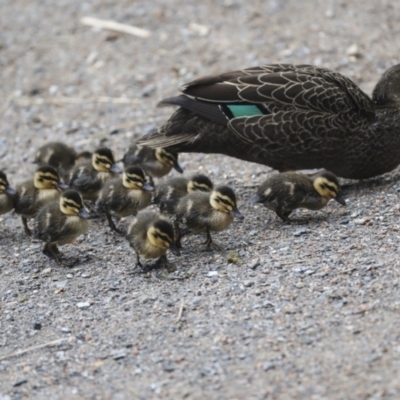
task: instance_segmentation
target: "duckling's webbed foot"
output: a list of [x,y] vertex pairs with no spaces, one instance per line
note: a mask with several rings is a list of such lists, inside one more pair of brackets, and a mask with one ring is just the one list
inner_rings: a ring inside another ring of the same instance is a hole
[[23,224],[25,233],[29,236],[33,235],[32,234],[32,233],[28,225],[27,218],[23,217],[21,217],[22,223]]

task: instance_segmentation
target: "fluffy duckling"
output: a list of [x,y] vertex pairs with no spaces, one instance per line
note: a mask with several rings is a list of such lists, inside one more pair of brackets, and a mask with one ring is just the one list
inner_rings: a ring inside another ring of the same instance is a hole
[[25,233],[30,236],[31,232],[27,223],[28,219],[33,218],[41,207],[45,204],[53,200],[58,200],[61,194],[61,190],[68,189],[68,186],[62,182],[58,172],[52,167],[48,165],[45,165],[38,168],[34,174],[33,181],[27,181],[17,186],[18,200],[15,207],[15,212],[21,215],[22,222],[24,227]]
[[172,168],[181,173],[184,172],[183,171],[178,162],[178,154],[173,152],[168,151],[162,148],[153,149],[142,145],[132,144],[128,149],[122,160],[125,167],[131,165],[139,165],[144,171],[148,175],[153,178],[160,178],[168,174]]
[[185,220],[188,230],[194,233],[199,233],[206,232],[207,238],[205,244],[208,249],[212,244],[211,231],[221,231],[227,229],[235,217],[241,220],[243,216],[239,211],[237,207],[236,197],[234,192],[229,186],[219,186],[210,193],[198,192],[192,192],[183,197],[178,203],[176,207],[176,211],[177,221],[174,223],[177,231],[177,243],[179,247],[181,235],[178,223],[179,220]]
[[83,200],[80,194],[74,190],[68,190],[63,193],[58,201],[52,201],[41,208],[34,221],[34,236],[39,239],[45,242],[42,252],[47,256],[54,259],[60,265],[59,251],[57,245],[61,245],[71,243],[79,236],[87,232],[90,226],[88,219],[90,217],[89,213],[85,210]]
[[160,212],[172,215],[175,214],[175,209],[180,199],[186,195],[195,191],[210,192],[213,188],[213,184],[207,176],[201,174],[193,175],[190,179],[183,177],[173,177],[167,180],[156,187],[155,194],[153,201],[154,204],[158,204],[160,208]]
[[293,172],[280,173],[272,176],[262,183],[258,189],[256,194],[251,197],[249,201],[255,203],[261,203],[270,210],[275,211],[278,216],[285,222],[290,223],[289,216],[294,209],[301,208],[306,208],[312,210],[317,210],[326,206],[330,199],[334,199],[343,206],[346,205],[345,201],[342,196],[339,183],[335,175],[328,171],[323,170],[311,175],[305,175],[301,173]]
[[145,208],[150,204],[152,196],[151,192],[155,189],[146,181],[145,174],[141,168],[134,166],[127,167],[122,175],[122,179],[118,178],[112,179],[107,181],[100,192],[99,197],[96,203],[96,209],[105,212],[110,228],[120,233],[116,227],[112,219],[112,215],[120,218],[132,215]]
[[181,254],[175,244],[174,232],[172,224],[164,217],[154,211],[145,210],[139,213],[130,224],[126,238],[136,253],[137,261],[136,267],[137,266],[143,267],[140,261],[140,256],[146,259],[159,258],[155,266],[161,266],[167,263],[166,251],[169,249],[172,253],[178,256]]
[[82,196],[85,200],[96,201],[98,197],[99,193],[105,182],[109,179],[117,177],[117,175],[123,171],[116,165],[112,151],[108,148],[99,148],[93,153],[91,161],[81,165],[76,166],[71,173],[70,181],[69,183],[70,187],[80,192]]
[[45,165],[49,165],[53,167],[58,170],[61,176],[66,176],[69,170],[74,166],[77,155],[75,149],[62,142],[49,142],[39,148],[36,152],[34,162],[40,166]]
[[6,174],[2,171],[0,171],[0,215],[6,213],[10,211],[14,208],[17,198],[17,193],[9,184]]

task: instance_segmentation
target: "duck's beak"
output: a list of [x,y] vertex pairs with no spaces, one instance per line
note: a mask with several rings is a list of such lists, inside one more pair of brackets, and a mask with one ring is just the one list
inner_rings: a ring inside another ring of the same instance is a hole
[[148,182],[144,182],[142,186],[142,189],[146,191],[154,191],[154,187],[150,184]]
[[244,217],[240,212],[237,207],[234,207],[231,212],[232,213],[234,217],[238,218],[239,220],[243,220],[244,218]]
[[60,188],[62,190],[70,189],[69,188],[69,186],[62,181],[60,181],[62,180],[58,181],[57,185],[59,189]]
[[340,204],[344,206],[346,206],[346,204],[345,200],[340,192],[339,192],[334,199],[336,201]]
[[110,168],[110,172],[117,173],[117,174],[121,174],[122,172],[122,171],[116,164],[112,164]]
[[87,211],[86,209],[82,207],[80,210],[78,215],[82,218],[86,219],[90,219],[91,217],[91,216]]
[[16,190],[15,190],[9,186],[7,186],[5,190],[5,194],[6,193],[10,195],[14,195],[17,194]]
[[251,196],[248,200],[249,203],[260,203],[261,201],[261,196],[257,195],[259,194],[255,194]]
[[179,164],[177,160],[176,160],[173,165],[173,167],[177,172],[182,173],[183,173],[183,170]]
[[169,248],[169,249],[174,255],[179,256],[180,256],[180,252],[178,248],[175,243],[172,243]]

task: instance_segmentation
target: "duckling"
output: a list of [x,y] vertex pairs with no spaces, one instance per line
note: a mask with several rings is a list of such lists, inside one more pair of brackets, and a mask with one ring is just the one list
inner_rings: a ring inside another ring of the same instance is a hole
[[39,239],[45,242],[42,252],[47,256],[54,259],[60,265],[60,253],[57,246],[73,242],[79,236],[87,232],[90,226],[90,221],[88,221],[90,214],[85,210],[82,197],[76,190],[68,190],[63,193],[58,201],[52,201],[41,208],[34,221],[34,237]]
[[44,165],[49,165],[53,167],[59,171],[60,175],[65,176],[68,172],[74,165],[76,160],[77,155],[75,149],[62,142],[49,142],[42,146],[38,149],[35,155],[34,163],[38,164],[39,166]]
[[183,197],[178,203],[176,207],[176,212],[177,220],[174,225],[177,231],[177,244],[180,248],[180,243],[181,235],[178,221],[183,219],[186,220],[186,225],[189,231],[196,233],[206,232],[207,238],[205,244],[208,249],[212,244],[211,231],[221,231],[227,229],[235,217],[241,220],[245,218],[239,211],[237,207],[236,197],[234,192],[229,186],[219,186],[210,193],[198,192],[190,193]]
[[146,210],[138,213],[138,214],[130,224],[126,238],[136,253],[137,261],[136,266],[143,267],[140,261],[140,256],[146,259],[159,258],[155,266],[165,265],[167,262],[166,252],[168,249],[174,254],[178,256],[181,254],[175,244],[174,232],[172,224],[165,217],[154,211]]
[[53,200],[58,200],[63,189],[68,189],[68,186],[61,180],[58,172],[52,167],[48,165],[45,165],[38,168],[34,174],[33,181],[27,181],[17,186],[18,200],[15,207],[15,212],[21,215],[22,222],[24,227],[25,233],[30,236],[31,232],[27,223],[28,219],[33,218],[41,207],[45,204]]
[[175,209],[180,199],[187,194],[195,191],[210,192],[213,188],[213,184],[207,176],[201,174],[193,175],[190,179],[183,177],[172,177],[156,187],[153,203],[159,205],[160,211],[162,213],[171,214],[169,215],[175,214]]
[[99,148],[93,153],[91,162],[76,166],[72,171],[70,181],[69,183],[72,188],[80,192],[82,196],[85,200],[96,201],[102,187],[107,180],[115,177],[123,171],[116,165],[112,151],[108,148]]
[[2,171],[0,171],[0,215],[6,213],[10,211],[14,208],[17,198],[17,193],[9,184],[6,174]]
[[171,170],[173,168],[181,174],[183,171],[178,162],[178,154],[174,152],[168,151],[160,147],[153,149],[149,147],[135,144],[132,144],[128,149],[122,160],[125,167],[131,165],[138,165],[143,169],[145,173],[153,178],[160,178],[168,174]]
[[116,178],[107,181],[100,192],[99,197],[96,203],[96,209],[105,212],[110,228],[115,231],[120,232],[116,227],[112,219],[111,214],[120,218],[135,214],[140,210],[144,209],[150,204],[152,196],[151,192],[154,190],[153,186],[146,182],[145,175],[141,168],[135,166],[131,166],[126,168],[123,174],[122,179]]
[[301,208],[306,208],[312,210],[317,210],[326,206],[330,199],[333,199],[345,207],[346,203],[342,196],[338,180],[334,174],[326,170],[322,170],[312,175],[305,175],[301,173],[293,172],[288,172],[274,175],[262,183],[258,189],[256,194],[251,197],[249,201],[255,203],[261,203],[270,210],[275,211],[278,216],[284,221],[290,224],[289,216],[294,209]]

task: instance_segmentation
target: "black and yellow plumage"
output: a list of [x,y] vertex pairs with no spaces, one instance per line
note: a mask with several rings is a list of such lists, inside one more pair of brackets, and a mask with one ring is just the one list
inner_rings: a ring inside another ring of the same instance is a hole
[[119,232],[112,219],[112,215],[118,218],[128,217],[126,216],[134,215],[139,211],[145,208],[150,204],[152,197],[153,186],[146,181],[145,174],[141,168],[134,166],[130,166],[125,169],[121,178],[115,178],[107,181],[100,192],[96,205],[97,210],[105,213],[110,227],[112,229]]
[[0,171],[0,215],[6,213],[10,211],[15,207],[18,197],[17,192],[10,185],[7,178],[6,174],[2,171]]
[[281,171],[317,168],[326,168],[341,177],[356,179],[372,177],[390,171],[400,163],[400,63],[384,73],[375,88],[371,99],[349,79],[341,74],[328,69],[307,65],[272,64],[200,78],[183,86],[182,95],[163,100],[161,104],[176,105],[180,107],[158,130],[147,135],[139,142],[154,147],[162,146],[170,151],[187,152],[221,153],[241,159],[266,165]]
[[160,147],[154,149],[148,146],[138,145],[137,143],[133,143],[128,149],[122,160],[125,167],[131,166],[133,165],[138,166],[143,169],[146,174],[152,178],[160,178],[166,175],[174,168],[177,172],[182,173],[183,171],[178,162],[178,153],[166,150]]
[[113,153],[110,149],[105,147],[106,148],[100,148],[94,151],[91,160],[75,166],[75,167],[71,172],[69,183],[70,187],[78,191],[85,200],[96,201],[100,191],[106,181],[113,178],[117,177],[122,171],[116,164]]
[[330,199],[334,199],[342,205],[346,204],[341,192],[339,183],[335,175],[328,171],[323,170],[311,175],[307,175],[295,172],[288,172],[273,175],[262,183],[259,187],[256,194],[250,198],[250,202],[260,203],[277,214],[284,222],[290,222],[289,216],[294,209],[301,208],[306,208],[312,210],[318,210],[326,206]]
[[213,189],[213,184],[209,178],[202,174],[196,174],[189,178],[183,177],[172,177],[157,185],[154,196],[153,203],[159,205],[160,211],[167,214],[174,215],[176,210],[176,207],[180,199],[189,193],[196,191],[209,192]]
[[180,221],[184,223],[187,230],[194,233],[206,233],[207,239],[205,243],[206,247],[210,248],[212,244],[211,231],[215,232],[222,231],[228,228],[233,221],[234,217],[240,219],[244,218],[237,207],[237,202],[235,192],[228,186],[218,186],[210,193],[195,191],[181,198],[176,207],[176,216],[175,227],[177,234],[177,244],[180,248],[181,230],[179,224]]
[[167,218],[154,211],[145,210],[138,213],[129,226],[126,238],[136,254],[137,260],[137,265],[141,267],[140,257],[147,259],[158,258],[157,265],[165,265],[167,261],[166,255],[167,249],[176,255],[181,255],[175,244],[174,230],[172,225]]
[[40,208],[47,203],[54,200],[58,200],[63,190],[69,188],[61,179],[59,174],[56,169],[48,165],[38,167],[34,174],[33,180],[26,181],[18,185],[16,189],[18,193],[18,195],[15,207],[15,212],[20,215],[26,235],[31,235],[31,231],[28,225],[28,219],[35,217]]
[[67,190],[61,195],[59,200],[48,203],[39,210],[34,222],[34,237],[45,242],[43,253],[49,257],[54,259],[57,263],[60,263],[59,252],[57,245],[61,245],[71,243],[79,236],[87,232],[90,226],[88,219],[90,217],[89,213],[85,210],[83,200],[80,194],[74,190]]

